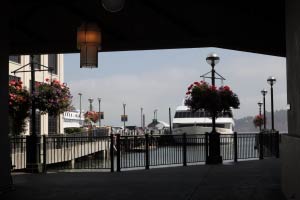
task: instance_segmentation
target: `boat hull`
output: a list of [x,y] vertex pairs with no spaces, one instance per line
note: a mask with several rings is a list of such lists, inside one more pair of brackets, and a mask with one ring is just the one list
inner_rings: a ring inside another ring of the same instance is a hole
[[[183,142],[182,137],[183,134],[186,133],[186,142],[189,144],[204,144],[205,142],[205,135],[206,133],[210,133],[212,131],[212,127],[190,126],[192,127],[188,127],[174,128],[173,131],[174,139],[177,143],[181,143]],[[221,128],[216,128],[216,131],[221,134],[221,144],[232,143],[233,141],[233,132],[231,129]]]

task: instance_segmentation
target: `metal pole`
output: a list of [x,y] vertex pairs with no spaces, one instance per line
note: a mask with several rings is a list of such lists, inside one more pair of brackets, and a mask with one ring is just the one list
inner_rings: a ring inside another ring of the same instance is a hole
[[143,108],[141,106],[141,127],[143,130]]
[[171,135],[172,133],[172,127],[171,114],[171,109],[169,106],[169,131]]
[[264,117],[264,130],[266,130],[266,113],[265,100],[265,94],[263,94],[263,103]]
[[274,131],[274,113],[273,98],[273,84],[271,84],[271,113],[272,127],[272,131]]
[[[261,104],[259,104],[259,114],[261,117]],[[259,126],[259,130],[261,131],[261,123]]]
[[[215,87],[215,72],[214,67],[215,65],[214,60],[211,65],[212,67],[211,76],[212,76],[211,80],[212,78],[212,86]],[[216,115],[215,111],[213,111],[212,116],[212,132],[214,133],[216,132],[215,125],[216,118],[215,114]]]
[[125,112],[126,114],[125,109],[126,105],[127,104],[123,103],[123,113],[124,117],[123,121],[124,125],[124,134],[125,132],[125,120],[126,122],[125,116]]
[[90,111],[93,111],[93,105],[92,107],[93,100],[94,99],[90,98],[88,100],[90,104]]
[[145,152],[145,169],[148,170],[149,170],[150,163],[149,156],[149,135],[147,134],[145,134],[145,149],[146,147]]
[[99,129],[101,126],[101,98],[98,98],[99,106]]
[[31,93],[33,94],[31,110],[32,110],[31,121],[32,126],[31,131],[32,129],[32,135],[35,136],[36,136],[36,107],[34,94],[35,92],[35,77],[34,66],[33,61],[34,57],[35,56],[31,55],[31,65],[30,63],[31,71]]
[[234,162],[237,162],[238,160],[238,155],[237,140],[237,132],[234,132]]
[[78,94],[80,98],[80,103],[79,101],[80,106],[79,104],[80,109],[79,107],[80,110],[79,115],[80,121],[80,125],[82,125],[81,122],[81,113],[82,115],[81,111],[82,113],[81,101],[82,93],[78,93]]
[[114,136],[112,133],[110,136],[110,156],[111,168],[111,172],[114,172]]
[[31,62],[30,61],[31,75],[31,94],[33,94],[32,100],[31,115],[31,135],[27,137],[26,145],[27,147],[26,153],[27,165],[26,167],[29,172],[37,172],[39,171],[38,166],[38,151],[37,147],[38,143],[38,140],[36,132],[36,106],[34,94],[35,92],[35,79],[34,62],[33,64],[34,56],[32,55],[30,56]]

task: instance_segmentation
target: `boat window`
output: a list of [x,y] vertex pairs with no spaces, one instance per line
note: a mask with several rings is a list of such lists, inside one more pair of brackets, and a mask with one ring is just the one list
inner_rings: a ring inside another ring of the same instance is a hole
[[[211,114],[208,112],[202,111],[203,110],[194,112],[188,111],[180,111],[176,112],[174,118],[192,118],[207,117],[211,117]],[[231,111],[226,111],[224,112],[219,114],[218,117],[225,117],[232,118],[232,116],[233,116]]]
[[[175,124],[177,123],[173,124],[173,128],[177,128],[188,127],[198,126],[205,127],[210,127],[213,125],[211,124],[205,123],[205,124],[203,123],[199,124],[201,123],[195,124],[196,123],[186,124]],[[229,128],[224,126],[226,125],[224,124],[218,124],[220,123],[216,124],[216,127],[219,128]]]

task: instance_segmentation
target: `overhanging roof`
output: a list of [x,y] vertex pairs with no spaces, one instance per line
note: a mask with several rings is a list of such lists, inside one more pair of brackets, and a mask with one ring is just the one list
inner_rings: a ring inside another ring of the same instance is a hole
[[176,0],[126,0],[124,9],[117,13],[108,13],[101,5],[100,0],[84,0],[64,1],[59,1],[17,1],[12,1],[10,28],[10,54],[55,53],[79,52],[76,48],[76,34],[77,28],[83,21],[92,21],[97,23],[102,30],[103,40],[102,51],[144,50],[153,49],[208,47],[216,47],[281,56],[285,56],[285,0],[280,0],[271,2],[254,0],[236,1],[210,1],[192,0],[188,1]]

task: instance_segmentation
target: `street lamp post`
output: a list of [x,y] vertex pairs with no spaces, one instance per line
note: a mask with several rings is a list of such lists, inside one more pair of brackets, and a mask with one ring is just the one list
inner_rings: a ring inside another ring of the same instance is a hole
[[[218,64],[220,59],[217,54],[213,53],[212,53],[207,56],[206,60],[209,65],[211,65],[212,69],[211,72],[211,76],[212,86],[215,87],[215,70],[214,68],[216,64]],[[212,133],[215,133],[216,131],[215,126],[216,114],[214,111],[212,114]]]
[[[217,164],[222,163],[222,157],[220,154],[220,137],[219,133],[216,132],[216,127],[215,129],[216,123],[216,111],[213,111],[212,114],[212,131],[210,135],[209,136],[209,155],[207,160],[207,164]],[[212,87],[215,87],[215,73],[216,73],[214,68],[216,64],[218,64],[220,59],[218,55],[216,53],[212,53],[207,56],[206,61],[212,68],[211,73],[211,77]]]
[[[26,137],[26,169],[30,172],[41,172],[41,164],[38,158],[39,158],[39,151],[38,147],[39,139],[36,132],[36,101],[34,95],[31,101],[32,105],[31,106],[31,131],[30,135]],[[48,71],[50,70],[52,75],[53,68],[43,65],[38,62],[35,61],[35,59],[34,55],[30,55],[30,63],[27,64],[11,72],[14,74],[23,72],[30,72],[31,74],[31,94],[34,94],[36,85],[35,78],[35,72],[37,71],[41,72],[44,71]],[[31,67],[30,68],[30,70],[23,69],[27,66]],[[40,69],[40,67],[47,68],[45,69]],[[39,66],[36,70],[35,66]]]
[[[259,114],[261,117],[261,107],[263,103],[260,101],[258,102],[259,110]],[[259,130],[261,131],[261,123],[259,126]]]
[[143,130],[143,108],[141,106],[141,127]]
[[82,110],[81,103],[82,97],[82,93],[78,93],[80,99],[79,100],[79,110],[80,108],[79,115],[80,121],[80,125],[82,125],[81,120]]
[[270,76],[267,80],[268,84],[269,83],[271,87],[271,117],[272,127],[272,131],[276,130],[274,128],[274,111],[273,96],[273,86],[276,82],[276,78],[272,76]]
[[101,126],[101,98],[98,98],[99,108],[99,129]]
[[126,128],[125,124],[126,118],[125,120],[126,116],[125,118],[126,109],[126,105],[127,104],[123,103],[123,112],[124,120],[123,119],[124,126],[124,134],[125,132],[125,126]]
[[263,119],[264,123],[264,130],[266,130],[266,112],[265,101],[265,97],[267,93],[267,91],[268,90],[265,89],[261,90],[261,94],[263,95],[263,109],[264,121]]
[[93,111],[93,105],[92,107],[93,99],[91,98],[88,99],[90,105],[90,109],[89,107],[90,111]]

